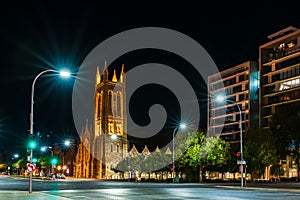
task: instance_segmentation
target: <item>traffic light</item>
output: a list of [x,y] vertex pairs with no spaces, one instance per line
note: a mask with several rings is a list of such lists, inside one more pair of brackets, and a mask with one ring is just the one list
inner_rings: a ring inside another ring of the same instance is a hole
[[36,158],[32,158],[32,162],[35,163],[37,163],[38,159]]
[[37,145],[35,141],[34,140],[30,140],[32,141],[29,141],[28,145],[29,149],[33,150],[34,149],[38,146]]
[[169,168],[171,172],[174,171],[173,164],[172,160],[171,162],[170,160]]
[[51,160],[51,164],[54,165],[56,165],[58,162],[57,158],[52,158]]
[[236,155],[237,160],[242,160],[242,153],[241,152],[237,152]]

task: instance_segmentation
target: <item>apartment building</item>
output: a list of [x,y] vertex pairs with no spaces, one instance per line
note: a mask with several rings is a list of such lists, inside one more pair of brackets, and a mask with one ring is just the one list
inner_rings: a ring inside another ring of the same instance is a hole
[[[244,131],[250,127],[250,124],[258,124],[258,95],[259,81],[258,64],[254,61],[248,61],[225,70],[219,73],[208,76],[208,106],[207,119],[208,135],[216,135],[220,134],[220,137],[229,142],[238,142],[240,139],[240,121],[242,124],[242,131]],[[223,101],[219,101],[220,97],[222,97]],[[241,110],[241,113],[238,111]]]
[[264,44],[259,47],[259,68],[261,81],[260,99],[260,123],[261,128],[268,128],[268,122],[270,117],[277,111],[279,107],[286,104],[295,103],[299,104],[300,109],[300,36],[300,29],[290,26],[268,36],[270,41]]

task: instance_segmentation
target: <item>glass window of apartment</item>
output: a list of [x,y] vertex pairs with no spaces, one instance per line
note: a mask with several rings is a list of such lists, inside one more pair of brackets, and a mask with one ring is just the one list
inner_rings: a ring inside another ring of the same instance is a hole
[[296,87],[299,87],[300,85],[300,79],[298,78],[296,79],[295,79],[288,81],[280,83],[279,91],[288,89]]
[[233,92],[236,93],[242,91],[242,86],[240,85],[238,86],[237,86],[233,88]]
[[233,88],[231,86],[230,88],[226,88],[226,94],[229,95],[233,94]]
[[249,88],[249,84],[247,82],[245,85],[245,89],[248,90]]
[[243,74],[239,76],[239,82],[241,82],[245,80],[245,75]]
[[232,85],[236,83],[236,79],[234,78],[224,81],[224,86],[227,86]]
[[248,94],[245,94],[245,100],[248,100],[249,99]]
[[245,95],[244,94],[240,94],[239,97],[239,101],[245,100]]

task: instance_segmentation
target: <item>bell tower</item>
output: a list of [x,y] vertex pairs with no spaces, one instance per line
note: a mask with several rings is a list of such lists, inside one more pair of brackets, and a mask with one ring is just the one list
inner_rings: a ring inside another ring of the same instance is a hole
[[97,67],[96,77],[95,104],[95,118],[94,153],[97,160],[94,164],[93,171],[94,171],[93,176],[97,178],[109,179],[114,178],[120,178],[112,169],[127,156],[128,152],[127,132],[126,105],[126,88],[124,66],[123,64],[118,80],[116,68],[113,72],[113,76],[110,78],[106,60],[105,60],[104,69],[105,69],[101,78],[99,71],[99,67]]

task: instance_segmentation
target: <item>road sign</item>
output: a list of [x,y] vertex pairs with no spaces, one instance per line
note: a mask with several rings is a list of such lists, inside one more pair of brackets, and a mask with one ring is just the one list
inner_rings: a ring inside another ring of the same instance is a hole
[[34,172],[36,169],[36,165],[33,163],[27,163],[26,170],[29,172]]
[[237,163],[239,165],[246,165],[246,161],[244,160],[238,160]]

